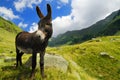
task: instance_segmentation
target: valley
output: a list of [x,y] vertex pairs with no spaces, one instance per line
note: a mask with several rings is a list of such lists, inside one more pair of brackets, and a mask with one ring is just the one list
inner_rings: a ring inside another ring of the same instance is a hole
[[[119,28],[120,22],[119,24],[120,19],[119,16],[117,17],[103,30],[98,34],[102,34],[102,36],[95,36],[95,37],[88,35],[82,37],[84,37],[83,40],[84,41],[77,42],[77,40],[74,40],[74,45],[72,42],[71,44],[71,39],[67,38],[70,40],[66,42],[68,43],[56,43],[55,41],[56,46],[52,47],[48,46],[46,50],[46,58],[45,56],[46,61],[46,65],[50,64],[52,65],[50,61],[52,61],[55,62],[57,67],[53,65],[52,67],[50,66],[45,66],[45,72],[46,76],[45,80],[119,80],[120,78],[120,29],[119,31],[120,27]],[[31,71],[31,67],[26,67],[25,64],[28,61],[31,56],[31,54],[24,54],[22,58],[23,59],[23,63],[24,65],[21,67],[15,68],[15,63],[16,65],[15,58],[16,60],[15,43],[15,37],[17,33],[21,31],[21,29],[15,25],[15,24],[0,17],[0,73],[0,79],[3,80],[29,80],[29,76]],[[36,69],[36,73],[34,79],[35,80],[41,80],[40,72],[39,68],[39,64],[38,65],[38,66]],[[66,36],[62,35],[58,36],[60,40],[64,40],[68,36],[73,33],[78,33],[75,31],[71,31],[73,32],[68,32],[64,33],[69,35]],[[62,58],[63,60],[65,65],[67,65],[67,67],[65,67],[66,71],[63,70],[63,71],[59,69],[59,67],[62,68],[61,65],[59,65],[57,63],[59,63],[61,64]],[[108,34],[109,30],[111,32],[115,27],[115,31],[114,34]],[[78,34],[75,36],[74,34],[70,36],[73,36],[79,39],[77,36]],[[84,30],[86,30],[87,29],[83,29],[81,33],[83,32],[83,36],[84,35]],[[57,60],[55,57],[59,58],[60,60]],[[39,63],[39,58],[38,60],[38,64]],[[89,30],[91,30],[90,27]],[[54,60],[53,58],[54,56]]]

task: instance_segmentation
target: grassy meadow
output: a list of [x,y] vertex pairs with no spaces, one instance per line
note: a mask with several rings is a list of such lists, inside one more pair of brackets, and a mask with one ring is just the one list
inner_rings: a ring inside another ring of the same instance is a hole
[[[110,36],[106,37],[98,37],[80,44],[72,45],[66,45],[59,47],[48,47],[47,46],[46,53],[53,54],[58,54],[64,57],[68,62],[69,63],[67,72],[63,72],[55,68],[45,68],[45,70],[46,78],[43,80],[119,80],[120,78],[120,36]],[[15,59],[16,54],[15,49],[14,42],[16,34],[14,33],[11,34],[11,33],[1,28],[0,29],[0,70],[0,80],[30,80],[29,76],[31,71],[31,68],[28,68],[23,65],[22,67],[15,68],[15,60],[11,61],[5,61],[6,58],[12,57]],[[35,80],[42,80],[40,74],[40,69],[38,68],[36,69],[36,73],[34,79]],[[32,55],[30,54],[24,54],[22,58],[23,58],[23,63]],[[104,55],[102,55],[102,53],[107,53]]]

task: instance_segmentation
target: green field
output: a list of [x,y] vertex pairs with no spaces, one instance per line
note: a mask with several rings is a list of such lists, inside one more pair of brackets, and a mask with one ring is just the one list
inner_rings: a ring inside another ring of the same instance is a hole
[[[119,80],[120,78],[120,36],[109,36],[107,37],[102,37],[96,38],[80,44],[72,45],[66,45],[59,47],[48,47],[46,50],[47,53],[52,54],[58,54],[63,56],[68,62],[69,63],[67,72],[65,72],[65,73],[55,68],[45,68],[45,74],[48,76],[44,79],[47,80]],[[16,34],[11,34],[8,32],[2,29],[1,28],[0,41],[0,78],[3,80],[29,80],[29,76],[30,74],[31,68],[28,68],[23,65],[23,67],[15,68],[15,61],[16,60],[12,61],[5,62],[6,57],[11,57],[15,58],[16,54],[15,52],[14,39]],[[34,80],[41,80],[40,71],[38,67],[36,70],[36,74]],[[28,59],[30,55],[25,54],[23,57],[23,64]],[[106,55],[101,55],[101,53],[106,53]]]
[[[107,36],[94,38],[88,41],[81,43],[73,45],[65,45],[58,47],[47,47],[46,52],[46,53],[60,55],[66,59],[68,63],[68,67],[66,72],[64,72],[54,67],[49,67],[45,68],[45,72],[46,78],[43,80],[120,80],[120,31],[119,31],[114,35],[116,36]],[[15,60],[16,56],[15,47],[15,37],[17,33],[21,31],[18,27],[9,21],[5,20],[4,19],[0,17],[0,80],[30,80],[29,75],[30,77],[31,68],[25,67],[25,65],[24,65],[21,67],[15,68],[15,64],[16,64]],[[40,70],[37,66],[35,76],[33,80],[42,80],[40,74]],[[22,58],[23,59],[23,63],[25,63],[31,55],[32,54],[24,54]]]

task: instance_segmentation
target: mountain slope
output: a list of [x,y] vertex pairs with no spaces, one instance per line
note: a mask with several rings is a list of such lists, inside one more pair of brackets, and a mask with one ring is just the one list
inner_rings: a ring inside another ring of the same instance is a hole
[[[49,46],[57,46],[67,44],[74,44],[82,42],[90,39],[96,37],[100,36],[113,35],[120,31],[120,26],[119,28],[120,22],[120,10],[114,12],[113,13],[104,19],[99,21],[96,23],[87,28],[81,30],[69,31],[63,34],[59,35],[55,38],[52,38],[49,44]],[[116,30],[113,30],[114,29]]]
[[15,24],[10,21],[6,20],[1,17],[0,18],[0,53],[3,53],[7,51],[8,53],[12,51],[12,50],[16,50],[14,48],[14,42],[16,34],[21,31],[21,29],[15,25]]
[[[54,55],[54,54],[62,56],[68,61],[68,68],[66,73],[65,71],[65,73],[58,70],[54,67],[55,68],[46,67],[45,69],[45,73],[46,77],[45,80],[119,80],[120,78],[120,55],[120,36],[110,36],[106,37],[95,38],[92,40],[90,40],[81,44],[65,46],[50,48],[49,46],[46,51],[48,53]],[[11,61],[5,62],[5,58],[8,57],[14,57],[15,59],[15,51],[12,52],[14,53],[6,53],[0,54],[0,72],[3,72],[1,73],[0,74],[0,79],[5,80],[19,80],[17,79],[24,80],[29,80],[29,76],[31,71],[31,68],[27,68],[24,64],[23,67],[18,67],[16,70],[13,65],[14,65],[15,61]],[[40,71],[39,67],[36,68],[36,73],[34,79],[36,79],[41,80]],[[28,60],[30,55],[27,54],[22,57],[23,61],[23,63]]]
[[0,28],[4,28],[3,29],[12,33],[17,33],[21,31],[21,29],[15,25],[15,24],[10,21],[3,19],[5,18],[0,17]]
[[[65,57],[69,62],[71,65],[71,60],[75,62],[76,62],[77,65],[82,68],[83,72],[85,71],[87,74],[95,78],[97,79],[95,80],[119,80],[120,78],[120,63],[119,65],[120,61],[120,36],[110,36],[106,37],[103,37],[95,38],[92,40],[86,41],[88,42],[84,42],[81,44],[65,46],[50,48],[47,50],[47,52],[56,54],[60,54],[63,55],[64,59]],[[78,70],[79,75],[82,79],[80,80],[94,80],[92,79],[86,78],[86,76],[82,77],[84,76],[81,74],[80,70]],[[75,71],[71,69],[71,67],[69,68],[72,74],[73,71]]]
[[[48,47],[46,50],[47,53],[54,55],[54,54],[62,56],[68,61],[68,68],[66,73],[65,71],[65,73],[58,70],[54,67],[55,68],[51,68],[49,67],[45,68],[45,73],[46,77],[45,80],[119,80],[120,78],[120,40],[120,36],[110,36],[106,37],[101,37],[90,40],[81,44],[67,46],[55,47],[51,47],[53,48]],[[29,77],[31,72],[31,68],[27,68],[23,65],[22,67],[18,67],[17,70],[14,65],[16,63],[15,60],[16,54],[14,46],[14,41],[16,34],[16,30],[15,32],[11,32],[11,30],[8,30],[0,27],[0,73],[0,79],[3,80],[29,80]],[[34,80],[39,79],[37,80],[42,80],[40,74],[40,69],[38,68],[36,68]],[[30,54],[24,54],[22,58],[24,64],[27,60],[32,55]],[[10,23],[5,22],[5,23],[9,24]],[[11,26],[10,29],[14,26]],[[20,30],[17,31],[18,33]],[[119,34],[119,33],[120,32],[116,33]],[[8,61],[5,60],[8,59]]]
[[110,24],[108,24],[108,26],[100,33],[102,34],[103,32],[103,35],[114,35],[115,33],[120,31],[120,16],[115,16],[117,17],[113,20],[112,20]]

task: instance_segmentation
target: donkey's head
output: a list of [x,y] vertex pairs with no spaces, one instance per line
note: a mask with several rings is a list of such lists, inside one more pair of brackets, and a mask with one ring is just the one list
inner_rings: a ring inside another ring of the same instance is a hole
[[38,6],[36,8],[37,13],[40,19],[40,21],[38,23],[38,30],[43,33],[44,33],[45,37],[45,39],[49,39],[51,36],[53,31],[52,30],[52,15],[51,17],[52,12],[51,7],[48,3],[47,5],[47,14],[48,15],[44,16]]

